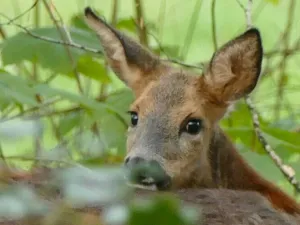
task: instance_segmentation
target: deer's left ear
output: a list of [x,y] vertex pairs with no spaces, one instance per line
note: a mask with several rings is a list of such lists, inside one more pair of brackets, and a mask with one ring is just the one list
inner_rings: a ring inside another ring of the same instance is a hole
[[97,16],[88,6],[85,10],[85,18],[88,25],[96,32],[99,37],[109,64],[115,73],[125,84],[136,92],[136,93],[145,88],[150,81],[158,76],[163,71],[157,72],[164,67],[158,57],[153,54],[137,42],[109,25],[102,19]]
[[236,100],[252,92],[256,85],[260,75],[262,62],[263,51],[261,37],[259,32],[256,28],[252,28],[229,42],[222,47],[213,55],[207,73],[203,76],[204,86],[210,95],[219,102],[223,103]]

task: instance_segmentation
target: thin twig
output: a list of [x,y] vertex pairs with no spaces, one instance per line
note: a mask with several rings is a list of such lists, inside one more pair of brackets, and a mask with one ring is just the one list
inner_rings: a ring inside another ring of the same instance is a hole
[[195,29],[196,23],[197,25],[198,16],[200,15],[200,11],[202,6],[203,1],[201,0],[197,0],[195,4],[194,10],[192,15],[190,21],[184,42],[181,54],[180,55],[180,59],[184,59],[189,50],[192,39]]
[[[295,170],[290,166],[283,163],[282,159],[278,156],[274,150],[266,140],[260,127],[259,117],[258,113],[255,108],[250,97],[246,95],[245,100],[246,104],[248,108],[251,113],[252,119],[252,123],[257,137],[266,152],[271,158],[278,167],[282,173],[298,193],[300,193],[300,184],[297,180],[295,174]],[[252,25],[251,15],[252,9],[253,0],[248,0],[248,4],[245,13],[247,25],[248,30]]]
[[[26,34],[34,38],[51,43],[60,45],[64,45],[70,47],[78,49],[95,54],[102,55],[104,54],[101,50],[91,48],[81,45],[74,43],[73,41],[69,42],[53,39],[45,36],[41,36],[34,33],[27,28],[21,25],[14,22],[10,23],[18,27],[23,30]],[[300,50],[300,46],[298,45],[297,47],[293,48],[286,49],[280,50],[272,50],[263,54],[265,57],[269,58],[282,54],[289,54],[287,55],[297,54]],[[189,64],[173,58],[168,57],[168,59],[162,59],[188,68],[193,68],[202,70],[203,68],[203,62],[197,63],[198,65]]]
[[[70,43],[72,42],[69,37],[67,30],[65,29],[62,30],[61,28],[64,28],[64,24],[63,26],[60,26],[56,20],[52,11],[50,7],[47,2],[47,0],[43,0],[44,5],[49,15],[57,29],[58,33],[59,32],[61,39],[65,42]],[[78,88],[81,94],[82,92],[83,94],[83,89],[81,85],[79,73],[77,70],[76,63],[70,50],[68,47],[69,46],[64,45],[71,64],[73,68],[73,70],[76,80]]]
[[140,43],[145,46],[148,46],[147,27],[146,29],[145,23],[145,19],[143,9],[142,0],[135,0],[135,2],[136,18],[137,22],[139,31],[139,35]]
[[[275,120],[279,120],[280,119],[280,115],[281,105],[283,97],[283,91],[286,81],[285,83],[286,77],[286,67],[287,61],[290,55],[286,53],[284,53],[282,58],[281,60],[279,74],[278,88],[276,98],[276,104],[274,110],[274,116]],[[284,48],[287,49],[289,46],[289,39],[293,22],[293,20],[295,12],[295,0],[290,0],[290,5],[288,9],[288,14],[287,12],[288,17],[286,26],[282,36],[282,39],[281,44],[282,42]]]
[[211,16],[212,28],[212,32],[213,42],[214,50],[216,51],[218,47],[217,41],[216,26],[215,8],[216,6],[216,0],[212,0],[211,9]]
[[161,25],[158,28],[158,39],[161,40],[162,40],[164,29],[165,18],[166,6],[166,0],[162,0],[160,6],[160,8],[158,16],[157,24]]
[[250,99],[251,98],[246,98],[246,102],[248,107],[251,112],[253,125],[257,136],[264,149],[275,163],[286,178],[289,182],[294,188],[296,192],[300,193],[300,184],[296,178],[295,174],[295,170],[290,166],[285,164],[284,163],[281,158],[277,155],[273,148],[268,143],[263,135],[261,130],[260,127],[259,118],[257,113]]
[[201,62],[202,63],[198,63],[198,65],[189,64],[179,60],[171,58],[167,58],[169,59],[162,59],[162,60],[171,62],[182,66],[187,68],[191,68],[203,70],[205,63]]
[[14,22],[10,24],[12,24],[21,29],[28,35],[34,38],[51,43],[61,45],[67,46],[79,49],[85,51],[90,52],[96,54],[103,54],[101,50],[99,50],[87,47],[77,44],[72,41],[73,42],[67,42],[63,40],[64,41],[54,39],[44,36],[38,35],[34,33],[27,28],[21,25]]

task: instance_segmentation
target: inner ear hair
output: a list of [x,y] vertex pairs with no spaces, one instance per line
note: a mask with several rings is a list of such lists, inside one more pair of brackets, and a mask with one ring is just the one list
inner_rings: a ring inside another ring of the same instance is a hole
[[252,92],[256,85],[260,77],[263,53],[262,42],[259,30],[256,28],[252,28],[223,45],[213,56],[208,67],[207,73],[205,77],[205,82],[211,94],[216,96],[220,102],[234,101]]

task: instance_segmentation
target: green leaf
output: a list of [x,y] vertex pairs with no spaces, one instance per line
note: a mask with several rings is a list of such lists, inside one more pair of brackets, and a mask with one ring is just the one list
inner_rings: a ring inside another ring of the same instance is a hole
[[72,112],[67,115],[62,117],[60,120],[59,124],[58,129],[61,135],[65,135],[70,132],[73,128],[77,126],[81,123],[82,113],[80,112]]
[[108,75],[106,70],[103,65],[96,61],[97,60],[89,55],[82,55],[79,59],[77,63],[77,65],[78,71],[88,77],[101,82],[104,83],[110,83],[111,81]]
[[[2,60],[4,65],[17,64],[24,61],[37,62],[43,67],[52,70],[57,73],[68,74],[74,70],[69,56],[67,53],[65,46],[38,39],[31,36],[23,32],[21,32],[3,41]],[[100,48],[100,44],[95,34],[92,33],[85,30],[69,27],[71,28],[67,28],[70,34],[72,41],[82,46],[98,49]],[[36,35],[61,41],[60,35],[56,28],[52,27],[47,27],[45,28],[38,28],[30,30],[30,32]],[[86,54],[86,52],[80,49],[68,47],[74,61],[76,62],[82,54]]]
[[262,147],[256,136],[252,127],[225,127],[224,129],[225,133],[229,135],[230,139],[236,143],[237,144],[242,144],[243,149],[241,150],[251,151],[262,154],[265,154],[265,152]]
[[48,97],[60,96],[64,99],[68,100],[73,103],[76,103],[87,109],[102,112],[105,110],[110,110],[114,111],[110,106],[104,103],[96,101],[96,100],[89,98],[86,96],[73,93],[60,89],[52,87],[46,84],[39,84],[34,87],[35,91],[43,96]]
[[134,98],[133,94],[131,90],[126,88],[116,92],[112,93],[106,98],[105,102],[110,105],[113,105],[116,110],[122,114],[124,118],[126,118],[128,117],[128,113],[127,112],[131,103],[133,102]]
[[264,135],[265,135],[270,139],[273,141],[270,143],[274,149],[280,147],[290,151],[300,153],[300,141],[299,134],[290,132],[288,131],[277,128],[263,127],[262,130],[263,128]]
[[5,101],[9,101],[9,100],[22,104],[27,104],[31,106],[37,106],[38,104],[36,100],[36,94],[35,90],[31,87],[31,83],[28,81],[19,76],[15,76],[7,73],[0,72],[0,94],[4,104],[5,104]]
[[145,200],[135,201],[135,204],[132,204],[130,211],[128,224],[133,225],[150,225],[154,224],[159,225],[165,225],[169,224],[176,225],[181,225],[194,224],[193,222],[198,218],[187,218],[181,214],[181,207],[177,199],[172,196],[165,194],[166,195],[156,196],[150,200]]

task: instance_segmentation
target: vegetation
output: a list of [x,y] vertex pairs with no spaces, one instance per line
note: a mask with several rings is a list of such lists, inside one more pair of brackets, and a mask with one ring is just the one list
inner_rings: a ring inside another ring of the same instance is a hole
[[[188,67],[200,73],[205,63],[209,60],[216,48],[245,30],[247,26],[252,24],[261,30],[265,52],[263,74],[259,85],[251,97],[255,109],[258,113],[260,122],[259,131],[287,166],[280,168],[296,179],[300,181],[300,106],[298,100],[300,96],[300,70],[299,66],[300,36],[298,25],[300,5],[296,0],[282,1],[278,0],[238,1],[192,0],[188,1],[164,0],[118,0],[94,1],[2,0],[0,4],[0,109],[0,166],[1,172],[0,217],[9,215],[17,219],[25,214],[43,213],[48,206],[29,185],[12,183],[10,178],[26,180],[32,171],[42,171],[46,169],[71,168],[54,173],[53,184],[58,185],[64,190],[67,202],[75,205],[96,202],[102,204],[123,198],[128,191],[118,168],[124,158],[127,126],[129,119],[127,109],[133,98],[132,94],[107,66],[104,60],[100,43],[95,34],[88,28],[83,19],[83,8],[88,5],[97,10],[108,22],[137,39],[162,57],[180,66]],[[234,109],[221,121],[221,125],[238,147],[242,154],[256,170],[297,198],[295,186],[285,177],[261,144],[253,127],[252,113],[244,100],[236,103]],[[149,207],[131,206],[129,212],[126,206],[112,208],[106,215],[108,219],[127,219],[130,224],[144,224],[151,219],[158,218],[157,224],[182,224],[181,220],[189,224],[196,218],[191,208],[186,214],[179,211],[179,203],[170,197],[149,202]],[[94,190],[89,186],[94,181]],[[178,217],[177,222],[170,221]],[[115,193],[121,193],[116,198]]]

